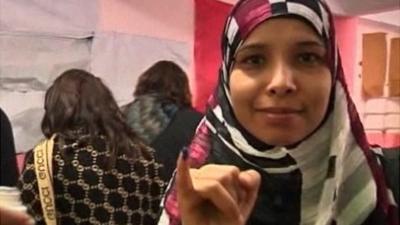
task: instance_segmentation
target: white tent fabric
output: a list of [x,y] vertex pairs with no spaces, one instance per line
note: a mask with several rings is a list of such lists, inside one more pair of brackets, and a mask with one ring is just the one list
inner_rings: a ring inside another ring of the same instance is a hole
[[0,31],[27,32],[56,34],[65,37],[78,37],[78,38],[90,36],[96,28],[98,19],[98,0],[65,0],[61,1],[45,0],[0,0]]
[[66,38],[50,36],[5,34],[1,32],[0,37],[0,105],[10,118],[13,128],[17,151],[25,151],[31,148],[41,138],[40,123],[43,112],[43,99],[44,93],[56,76],[66,69],[72,67],[85,69],[89,68],[91,38],[75,39],[77,38]]
[[89,69],[90,50],[93,34],[96,28],[98,17],[98,0],[67,0],[63,1],[41,0],[0,0],[0,105],[10,118],[13,128],[16,147],[18,152],[28,151],[42,136],[40,130],[40,123],[43,112],[43,97],[45,91],[57,75],[66,69],[71,67]]

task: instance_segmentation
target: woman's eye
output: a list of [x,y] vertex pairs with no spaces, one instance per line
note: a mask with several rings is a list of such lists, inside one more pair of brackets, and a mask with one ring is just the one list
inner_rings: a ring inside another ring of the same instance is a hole
[[251,55],[249,56],[238,58],[237,63],[238,61],[239,65],[250,67],[258,67],[264,64],[266,60],[264,59],[266,58],[260,55]]
[[322,64],[324,63],[324,61],[323,57],[315,53],[302,53],[297,56],[297,59],[300,63],[305,64],[311,65]]

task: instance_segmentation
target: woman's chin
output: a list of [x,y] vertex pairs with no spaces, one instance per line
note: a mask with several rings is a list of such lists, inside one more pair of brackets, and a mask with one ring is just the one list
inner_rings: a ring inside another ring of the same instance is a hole
[[260,139],[267,144],[275,146],[291,146],[296,145],[300,140],[301,142],[302,138],[296,137],[291,137],[286,134],[287,135],[268,137],[270,138],[266,138]]

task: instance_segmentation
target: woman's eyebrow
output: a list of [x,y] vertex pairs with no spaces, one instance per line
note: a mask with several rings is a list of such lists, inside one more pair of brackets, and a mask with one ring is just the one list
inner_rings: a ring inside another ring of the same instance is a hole
[[[237,54],[241,53],[241,52],[263,51],[267,49],[268,47],[268,45],[264,43],[248,43],[250,44],[245,44],[238,49],[236,53]],[[325,46],[322,41],[318,40],[300,40],[294,43],[294,44],[300,47],[313,47],[324,48],[325,50]]]
[[321,42],[323,41],[315,41],[311,40],[313,41],[300,41],[296,43],[296,45],[304,47],[318,47],[325,48],[325,45]]
[[265,44],[257,43],[253,43],[255,44],[250,44],[244,45],[239,48],[236,53],[238,53],[244,51],[250,51],[259,50],[263,50],[267,47],[266,46]]

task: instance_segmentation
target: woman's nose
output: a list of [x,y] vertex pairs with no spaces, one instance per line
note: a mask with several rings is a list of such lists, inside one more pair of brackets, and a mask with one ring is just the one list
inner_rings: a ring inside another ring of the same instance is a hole
[[282,64],[280,64],[274,67],[270,75],[270,80],[266,87],[268,94],[273,95],[281,96],[289,94],[295,91],[296,91],[296,86],[293,78],[293,73],[289,66]]

